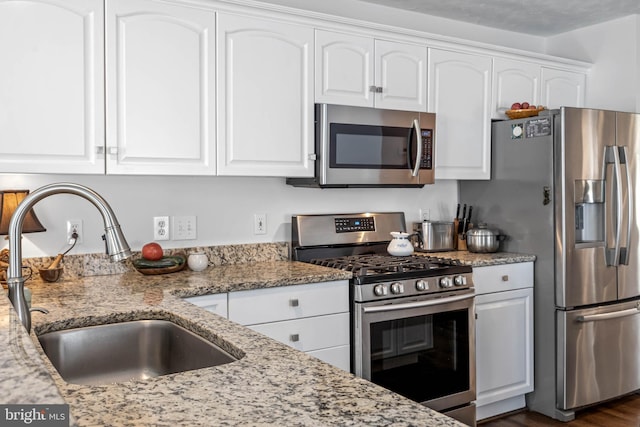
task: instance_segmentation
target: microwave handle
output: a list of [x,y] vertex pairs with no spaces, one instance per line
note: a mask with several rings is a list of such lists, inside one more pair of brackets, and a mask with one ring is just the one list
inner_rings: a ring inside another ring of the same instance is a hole
[[[412,176],[414,177],[418,176],[421,164],[422,154],[421,132],[420,125],[418,119],[413,119],[413,125],[412,129],[415,133],[416,137],[416,144],[417,148],[416,152],[415,165],[412,172]],[[411,144],[411,137],[408,143]]]

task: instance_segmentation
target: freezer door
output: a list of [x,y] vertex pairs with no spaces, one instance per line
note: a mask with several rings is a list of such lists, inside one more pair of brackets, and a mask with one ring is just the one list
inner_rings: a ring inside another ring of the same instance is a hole
[[587,309],[568,311],[557,311],[556,318],[558,328],[557,341],[557,409],[567,410],[581,407],[619,396],[640,389],[640,302],[635,301]]
[[612,252],[617,214],[612,203],[616,192],[616,177],[614,163],[616,148],[616,113],[611,111],[570,108],[563,107],[560,112],[561,119],[555,121],[554,156],[555,160],[556,240],[556,305],[560,307],[572,307],[617,301],[617,272],[612,259]]
[[621,180],[620,191],[621,199],[619,205],[621,222],[620,243],[620,253],[618,271],[618,300],[640,296],[640,279],[638,249],[638,227],[639,223],[638,212],[635,208],[635,196],[640,175],[637,155],[640,151],[640,115],[628,113],[617,113],[616,130],[621,172]]

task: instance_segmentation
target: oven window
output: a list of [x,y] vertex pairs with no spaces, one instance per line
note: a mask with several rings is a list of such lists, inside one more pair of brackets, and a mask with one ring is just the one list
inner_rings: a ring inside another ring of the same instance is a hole
[[371,324],[371,381],[415,401],[424,402],[469,389],[469,329],[468,310],[464,309],[409,318],[385,321]]
[[330,167],[335,168],[397,169],[408,169],[407,146],[411,128],[362,125],[340,124],[330,124]]

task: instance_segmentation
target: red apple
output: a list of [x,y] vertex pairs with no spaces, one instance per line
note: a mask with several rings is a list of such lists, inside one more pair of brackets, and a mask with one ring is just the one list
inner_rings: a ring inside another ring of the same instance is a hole
[[511,107],[512,110],[517,110],[522,108],[522,105],[518,102],[514,103],[513,103]]
[[521,104],[521,108],[524,109],[528,109],[530,106],[531,105],[527,102],[522,102]]
[[538,108],[534,105],[530,105],[529,108],[530,109],[536,109]]
[[148,260],[154,261],[162,259],[163,255],[163,249],[158,243],[152,242],[145,244],[142,248],[142,257]]

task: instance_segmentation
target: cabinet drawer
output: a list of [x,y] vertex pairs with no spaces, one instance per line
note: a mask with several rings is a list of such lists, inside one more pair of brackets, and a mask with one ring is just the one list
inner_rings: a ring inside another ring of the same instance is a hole
[[350,372],[350,345],[341,346],[318,350],[308,352],[308,354],[341,369],[345,371]]
[[250,328],[267,336],[304,352],[349,344],[349,313],[340,313],[331,315],[321,316],[255,325],[249,325]]
[[229,319],[244,325],[251,325],[270,322],[345,312],[349,312],[348,293],[348,280],[338,281],[243,291],[229,293],[228,306]]
[[476,294],[482,294],[512,290],[530,287],[533,287],[534,274],[533,269],[533,262],[526,262],[524,263],[519,263],[500,265],[473,268],[473,278]]
[[227,296],[226,292],[221,294],[215,294],[200,296],[183,298],[183,300],[190,303],[205,309],[206,310],[212,312],[221,316],[227,318],[228,314],[227,305]]

